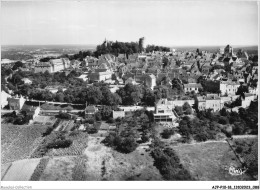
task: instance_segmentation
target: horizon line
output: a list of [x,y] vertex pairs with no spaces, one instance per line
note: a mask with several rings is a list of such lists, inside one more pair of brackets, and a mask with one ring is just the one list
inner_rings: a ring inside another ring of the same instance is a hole
[[[220,44],[204,45],[166,45],[146,44],[149,45],[162,46],[175,47],[205,47],[222,46],[230,45],[233,46],[240,46],[245,47],[254,46],[258,46],[258,44],[233,44],[233,45],[229,43],[225,44],[227,45]],[[59,46],[63,45],[66,46],[64,45],[71,46],[87,46],[85,45],[92,46],[96,46],[101,44],[1,44],[1,46],[53,46],[57,45]],[[125,41],[124,43],[126,43]]]

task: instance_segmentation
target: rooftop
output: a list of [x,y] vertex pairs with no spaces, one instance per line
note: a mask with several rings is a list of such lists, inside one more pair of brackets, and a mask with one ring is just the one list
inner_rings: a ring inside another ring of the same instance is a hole
[[184,84],[184,87],[187,88],[202,88],[202,85],[199,83],[187,83],[189,84]]

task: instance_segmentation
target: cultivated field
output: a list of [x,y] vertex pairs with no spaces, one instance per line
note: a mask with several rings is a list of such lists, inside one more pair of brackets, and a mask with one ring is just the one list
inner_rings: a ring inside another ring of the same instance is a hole
[[1,127],[1,164],[12,162],[18,160],[29,158],[32,153],[41,142],[44,138],[40,136],[45,129],[45,126],[37,125],[32,125],[28,126],[26,125],[22,125],[2,124]]
[[107,147],[100,143],[104,139],[101,137],[97,137],[89,136],[88,139],[87,147],[82,155],[61,157],[54,157],[50,159],[43,173],[40,178],[40,180],[55,180],[94,181],[107,180],[111,181],[116,180],[163,180],[159,172],[153,165],[153,160],[150,156],[143,148],[139,148],[132,153],[126,154],[119,153]]
[[33,173],[36,167],[40,161],[40,159],[26,159],[24,160],[20,160],[12,163],[11,167],[10,167],[2,178],[3,181],[29,181],[31,176]]
[[73,128],[74,124],[74,121],[72,120],[61,120],[58,126],[56,127],[54,131],[69,131]]
[[228,169],[231,165],[241,167],[241,166],[236,157],[234,153],[229,146],[227,142],[223,141],[218,142],[210,142],[190,144],[185,144],[177,146],[171,146],[176,151],[180,158],[181,162],[187,170],[189,170],[193,177],[197,180],[223,181],[237,181],[250,180],[250,177],[245,174],[236,176],[229,175]]
[[68,136],[70,137],[67,139],[71,139],[73,142],[71,146],[67,148],[65,148],[51,149],[47,154],[47,156],[69,156],[82,155],[84,151],[88,144],[88,134],[83,132],[80,132],[80,133],[73,136]]

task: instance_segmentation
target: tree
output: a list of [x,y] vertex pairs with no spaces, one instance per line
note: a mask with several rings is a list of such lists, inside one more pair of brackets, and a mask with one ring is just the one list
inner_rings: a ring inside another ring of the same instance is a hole
[[183,110],[182,106],[175,106],[175,108],[174,109],[179,116],[183,115]]
[[245,126],[244,125],[244,124],[240,122],[236,122],[235,124],[234,122],[234,126],[232,132],[233,130],[233,134],[238,135],[242,135],[244,131]]
[[101,101],[103,105],[115,106],[121,104],[122,102],[122,100],[120,96],[116,93],[112,93],[108,87],[106,86],[102,86],[100,89],[102,93],[103,99],[102,97],[102,101]]
[[109,106],[102,106],[100,109],[100,113],[103,120],[105,120],[109,119],[112,115],[112,111],[113,111],[111,107]]
[[93,86],[89,86],[91,87],[87,88],[87,92],[86,95],[87,101],[89,104],[93,104],[95,105],[100,103],[103,97],[102,94],[101,90],[97,87]]
[[24,65],[21,61],[17,61],[16,63],[15,61],[14,67],[13,65],[12,70],[16,70],[21,67],[24,67]]
[[56,94],[56,98],[55,96],[56,101],[60,102],[64,102],[64,97],[65,97],[63,93],[64,92],[59,92]]
[[142,101],[145,105],[150,106],[154,106],[155,100],[155,96],[152,90],[148,88],[146,88],[142,91],[144,91]]
[[221,112],[219,112],[221,116],[227,116],[228,115],[226,109],[224,107],[219,111]]
[[95,112],[95,117],[96,121],[101,121],[102,119],[102,117],[100,112],[99,110],[96,114]]
[[227,117],[221,116],[219,119],[218,123],[219,123],[223,125],[225,125],[229,123],[229,122]]
[[182,107],[183,108],[183,112],[185,112],[185,114],[191,114],[192,113],[192,109],[188,102],[185,102]]
[[189,115],[192,114],[192,109],[191,108],[187,108],[185,111],[185,114]]
[[183,87],[180,80],[176,78],[175,77],[172,81],[172,89],[176,89],[178,93],[179,94],[183,94],[184,92]]
[[240,95],[241,97],[245,98],[245,97],[244,93],[248,93],[249,92],[248,87],[249,86],[240,85],[237,90],[236,95]]
[[121,152],[125,153],[129,153],[134,151],[137,147],[138,145],[133,137],[125,137],[127,138],[123,138],[121,142],[122,143],[117,144],[117,148],[116,149]]
[[122,100],[122,104],[125,105],[135,105],[140,102],[142,97],[141,88],[136,85],[131,84],[127,84],[122,88],[119,89],[116,93],[120,96]]
[[163,57],[162,61],[163,65],[163,68],[167,67],[169,64],[169,59],[167,57]]

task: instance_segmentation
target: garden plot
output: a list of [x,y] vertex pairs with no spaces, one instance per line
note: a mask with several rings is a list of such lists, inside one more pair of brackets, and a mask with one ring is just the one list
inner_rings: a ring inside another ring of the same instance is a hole
[[54,116],[41,116],[43,115],[35,117],[34,121],[33,119],[34,123],[34,124],[49,125],[53,125],[55,123],[56,119]]
[[70,131],[74,126],[74,121],[72,120],[61,120],[59,124],[55,129],[54,131]]
[[36,168],[40,161],[40,159],[27,159],[23,160],[20,160],[12,163],[11,167],[8,170],[2,180],[5,181],[29,181],[31,176]]
[[87,147],[88,143],[88,134],[83,132],[79,132],[78,134],[73,135],[69,135],[69,139],[70,139],[74,142],[70,145],[71,146],[67,148],[51,149],[47,154],[47,156],[65,156],[82,155],[83,153],[85,148]]

